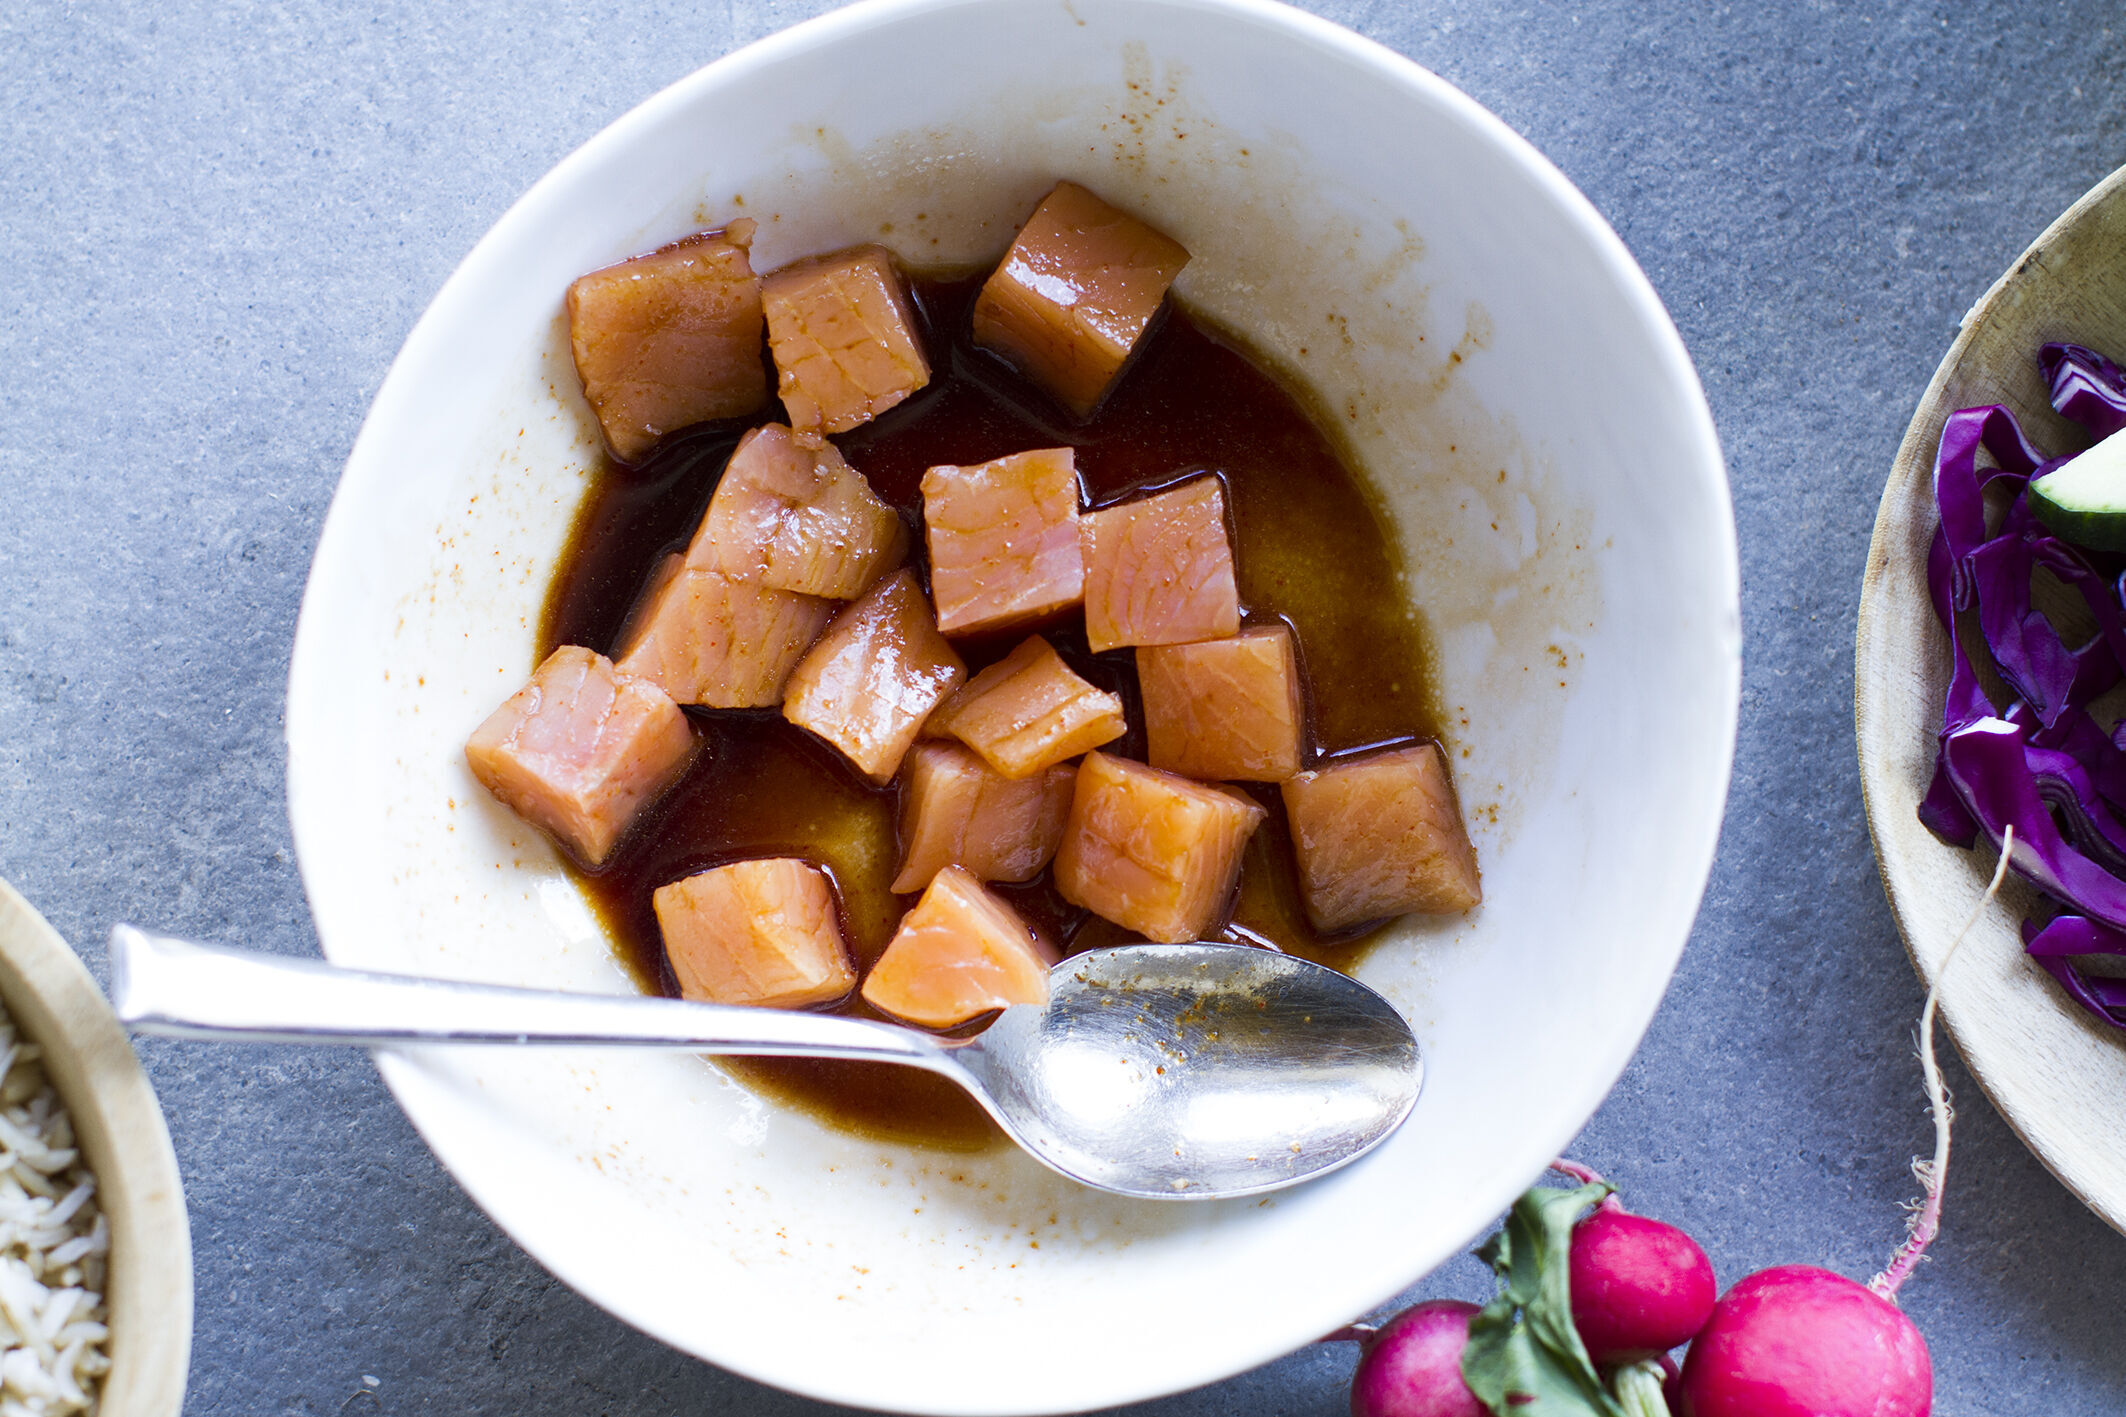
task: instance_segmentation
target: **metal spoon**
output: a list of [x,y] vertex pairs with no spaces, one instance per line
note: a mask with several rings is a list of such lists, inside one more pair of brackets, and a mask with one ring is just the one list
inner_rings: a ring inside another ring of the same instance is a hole
[[352,971],[314,962],[185,942],[120,925],[111,934],[112,1002],[120,1020],[141,1032],[188,1038],[381,1046],[469,1043],[620,1045],[714,1054],[832,1057],[920,1066],[965,1088],[1021,1147],[1061,1174],[1104,1191],[1149,1198],[1222,1198],[1267,1192],[1337,1169],[1378,1145],[1409,1115],[1423,1072],[1415,1036],[1393,1007],[1368,987],[1320,965],[1260,948],[1205,943],[1125,946],[1073,956],[1051,970],[1048,1004],[1011,1006],[975,1038],[953,1039],[857,1018],[639,997],[580,995]]

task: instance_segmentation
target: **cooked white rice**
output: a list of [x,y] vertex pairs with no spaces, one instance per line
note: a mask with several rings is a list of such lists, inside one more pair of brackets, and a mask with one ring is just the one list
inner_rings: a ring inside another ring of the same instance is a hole
[[51,1417],[96,1412],[100,1380],[109,1368],[107,1315],[103,1293],[108,1249],[107,1224],[95,1200],[95,1179],[78,1154],[69,1115],[43,1073],[40,1047],[21,1039],[10,1016],[0,1006],[0,1417]]

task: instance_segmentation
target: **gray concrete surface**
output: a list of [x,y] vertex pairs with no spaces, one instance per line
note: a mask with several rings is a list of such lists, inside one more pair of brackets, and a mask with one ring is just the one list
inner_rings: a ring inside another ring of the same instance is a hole
[[[19,0],[0,9],[0,372],[0,869],[99,967],[113,918],[314,951],[283,814],[280,716],[289,643],[308,558],[344,452],[403,335],[454,265],[519,191],[640,98],[733,47],[827,7],[812,0],[501,0],[254,3]],[[1920,1001],[1871,863],[1851,754],[1851,640],[1863,555],[1880,485],[1909,412],[1968,304],[2055,213],[2126,157],[2126,13],[2106,4],[1595,1],[1323,0],[1313,6],[1440,71],[1525,133],[1589,194],[1645,265],[1697,358],[1731,461],[1742,545],[1748,654],[1738,761],[1722,850],[1690,950],[1644,1049],[1577,1149],[1630,1184],[1635,1202],[1696,1232],[1727,1278],[1782,1260],[1868,1273],[1896,1239],[1910,1155],[1929,1141],[1908,1040]],[[199,1274],[192,1414],[795,1414],[819,1409],[680,1357],[579,1300],[497,1233],[441,1172],[358,1054],[142,1048],[167,1109],[188,1186]],[[1945,1241],[1906,1295],[1933,1347],[1943,1414],[2126,1411],[2126,1245],[2053,1182],[1954,1067],[1965,1094]],[[1306,1351],[1220,1386],[1134,1409],[1142,1414],[1337,1414],[1352,1357],[1344,1348]],[[1478,1297],[1485,1281],[1465,1260],[1420,1289]]]

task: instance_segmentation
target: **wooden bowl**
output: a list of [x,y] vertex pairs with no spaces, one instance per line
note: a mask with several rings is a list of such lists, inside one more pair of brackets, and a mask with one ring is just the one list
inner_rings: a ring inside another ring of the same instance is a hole
[[[1880,504],[1866,568],[1856,642],[1856,729],[1866,810],[1887,895],[1920,978],[1932,986],[1952,941],[1982,895],[1996,858],[1991,849],[1961,850],[1942,844],[1921,825],[1915,811],[1929,784],[1950,668],[1949,641],[1929,603],[1925,557],[1938,520],[1932,489],[1933,460],[1946,415],[1960,408],[1996,403],[2010,408],[2033,443],[2048,455],[2078,450],[2089,441],[2079,426],[2053,413],[2036,359],[2040,344],[2065,339],[2117,355],[2126,352],[2126,168],[2121,168],[2060,216],[1973,307],[1927,389],[1903,440]],[[1972,929],[1941,989],[1941,1014],[1968,1067],[2003,1116],[2049,1169],[2111,1226],[2126,1232],[2126,1129],[2118,1105],[2126,1093],[2126,1032],[2107,1026],[2076,1005],[2022,950],[2018,927],[2037,895],[2012,878]]]
[[112,1366],[101,1391],[100,1417],[177,1417],[182,1405],[189,1360],[193,1296],[189,1230],[174,1153],[158,1102],[123,1032],[93,979],[61,937],[4,881],[0,881],[0,998],[24,1035],[43,1046],[45,1071],[71,1114],[78,1143],[97,1180],[97,1200],[109,1221],[111,1249],[106,1285]]

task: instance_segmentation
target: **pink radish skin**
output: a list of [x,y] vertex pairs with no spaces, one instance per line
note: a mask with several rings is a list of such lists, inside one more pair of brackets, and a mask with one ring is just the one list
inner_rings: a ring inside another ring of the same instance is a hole
[[1445,1299],[1424,1301],[1401,1313],[1367,1339],[1351,1388],[1352,1417],[1490,1417],[1462,1379],[1461,1356],[1467,1341],[1470,1318],[1480,1310],[1472,1303]]
[[1701,1247],[1681,1230],[1656,1220],[1606,1206],[1593,1212],[1574,1228],[1570,1251],[1570,1287],[1572,1320],[1591,1359],[1600,1366],[1619,1365],[1659,1356],[1693,1338],[1713,1313],[1717,1291],[1713,1267]]
[[1707,1325],[1694,1340],[1684,1364],[1681,1387],[1683,1417],[1928,1417],[1932,1395],[1931,1362],[1923,1339],[1903,1312],[1864,1286],[1831,1272],[1808,1266],[1780,1266],[1744,1278],[1720,1298]]

